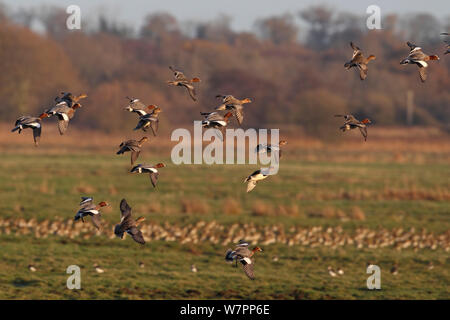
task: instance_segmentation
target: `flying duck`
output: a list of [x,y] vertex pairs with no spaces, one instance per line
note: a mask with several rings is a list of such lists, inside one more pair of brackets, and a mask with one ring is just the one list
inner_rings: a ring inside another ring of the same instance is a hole
[[257,183],[262,180],[267,178],[269,174],[267,173],[269,172],[263,172],[264,170],[262,169],[258,169],[260,170],[257,170],[247,177],[244,181],[244,183],[247,183],[247,193],[251,191],[255,188]]
[[126,98],[129,100],[129,104],[123,109],[132,112],[133,112],[139,115],[139,116],[143,116],[147,114],[152,111],[155,107],[156,106],[152,105],[147,106],[140,101],[139,99],[135,98],[131,98],[127,96]]
[[87,97],[87,95],[83,93],[78,96],[74,96],[72,93],[68,92],[61,92],[62,97],[57,96],[54,100],[58,104],[62,102],[64,102],[66,103],[68,107],[72,107],[74,103],[76,103],[80,100]]
[[198,82],[202,81],[199,78],[195,77],[189,80],[188,80],[182,72],[174,69],[171,65],[169,68],[173,73],[175,78],[175,81],[168,81],[166,82],[170,85],[177,86],[181,86],[186,88],[190,96],[193,100],[194,101],[196,101],[196,93],[195,88],[192,84]]
[[153,110],[152,112],[139,117],[139,121],[137,125],[133,130],[137,130],[141,129],[145,132],[150,128],[151,128],[153,135],[156,136],[156,132],[158,131],[159,125],[159,119],[158,117],[160,112],[162,112],[161,108],[152,105],[147,108],[152,108]]
[[420,80],[424,83],[427,78],[427,69],[428,65],[427,61],[438,60],[440,58],[436,55],[428,55],[422,52],[421,48],[410,42],[407,42],[407,45],[411,48],[408,56],[399,63],[403,65],[406,64],[413,64],[417,65],[419,69]]
[[225,127],[228,125],[229,118],[233,115],[232,114],[231,112],[227,112],[224,116],[217,112],[200,112],[201,115],[206,119],[202,121],[202,127],[207,128],[207,129],[212,128],[220,130],[222,133],[222,137],[218,136],[220,137],[222,141],[223,139]]
[[149,173],[150,180],[154,188],[155,187],[156,187],[159,175],[158,169],[166,166],[162,163],[159,163],[155,165],[154,166],[145,164],[139,164],[133,167],[130,171],[132,173]]
[[41,126],[41,121],[45,116],[42,115],[38,117],[24,116],[22,116],[17,119],[15,123],[15,127],[10,132],[14,132],[18,130],[19,135],[23,129],[30,128],[33,130],[33,135],[35,146],[38,146],[41,134],[42,124]]
[[84,217],[88,215],[92,217],[92,222],[94,226],[99,230],[101,226],[101,222],[100,217],[101,217],[100,208],[104,207],[109,205],[107,203],[103,201],[97,204],[97,205],[93,203],[93,198],[91,197],[84,197],[80,198],[82,199],[79,205],[80,207],[74,218],[74,221],[78,221],[80,218],[84,224]]
[[349,114],[350,115],[335,115],[335,117],[343,117],[345,121],[343,126],[339,127],[343,132],[357,128],[359,128],[360,131],[366,142],[367,140],[367,135],[368,137],[367,128],[367,124],[371,124],[371,120],[370,120],[366,118],[361,121],[357,120],[353,115]]
[[133,238],[133,240],[141,244],[146,244],[141,231],[137,228],[137,224],[145,218],[141,217],[136,220],[132,219],[131,207],[127,203],[126,199],[122,199],[120,205],[121,214],[121,218],[120,223],[115,226],[114,230],[114,234],[118,237],[122,239],[124,238],[124,234],[127,233]]
[[264,144],[258,144],[255,149],[255,152],[261,154],[266,153],[270,155],[272,151],[277,152],[278,152],[279,158],[281,158],[281,146],[287,144],[287,141],[285,140],[281,140],[278,145]]
[[247,98],[240,100],[231,95],[216,95],[216,98],[221,98],[222,100],[222,104],[215,109],[219,111],[224,110],[229,110],[232,112],[236,119],[240,126],[242,124],[244,116],[243,109],[243,105],[247,103],[251,103],[252,101],[251,99]]
[[359,70],[360,75],[360,79],[363,80],[367,77],[368,68],[367,63],[377,58],[373,55],[371,55],[366,58],[364,56],[360,48],[356,46],[353,42],[350,42],[350,46],[351,46],[353,50],[353,54],[352,59],[348,62],[345,63],[344,66],[347,70],[351,69],[353,67],[357,67]]
[[146,137],[142,137],[139,141],[135,140],[127,140],[121,143],[119,147],[120,148],[117,152],[118,155],[122,154],[126,152],[131,152],[131,165],[133,166],[135,161],[136,161],[140,154],[143,143],[147,141],[149,139]]
[[49,109],[42,113],[40,117],[50,117],[54,115],[58,116],[58,128],[61,135],[65,133],[68,127],[69,121],[74,116],[76,109],[80,108],[82,104],[76,103],[71,106],[70,107],[66,101],[62,101],[57,104],[53,107]]
[[254,273],[254,260],[253,255],[257,252],[262,252],[262,248],[256,247],[251,250],[247,249],[249,244],[244,240],[240,240],[234,250],[228,249],[225,256],[225,260],[229,262],[235,261],[237,266],[238,260],[242,264],[244,272],[251,280],[255,280]]

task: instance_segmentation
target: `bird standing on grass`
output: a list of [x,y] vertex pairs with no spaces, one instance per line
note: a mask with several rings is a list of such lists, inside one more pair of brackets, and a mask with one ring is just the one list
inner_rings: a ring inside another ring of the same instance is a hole
[[244,240],[240,240],[234,250],[228,249],[225,256],[225,260],[229,262],[235,261],[237,266],[238,260],[242,265],[245,273],[251,280],[255,280],[254,273],[254,262],[255,262],[253,257],[256,252],[262,252],[262,248],[256,247],[251,250],[247,249],[249,244]]

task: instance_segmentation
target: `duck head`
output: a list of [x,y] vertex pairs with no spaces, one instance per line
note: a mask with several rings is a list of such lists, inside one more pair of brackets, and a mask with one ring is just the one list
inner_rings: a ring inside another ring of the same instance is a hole
[[366,118],[362,120],[361,123],[366,124],[371,124],[372,123],[370,119]]
[[81,108],[81,104],[77,103],[76,103],[72,106],[72,110],[73,108],[74,110],[80,108]]
[[148,104],[147,109],[151,111],[152,110],[158,107],[154,105],[149,105]]
[[159,163],[155,165],[155,168],[160,168],[165,167],[165,164],[161,163]]
[[140,139],[140,143],[142,143],[148,141],[148,137],[145,136]]
[[263,251],[260,247],[257,247],[253,248],[252,252],[254,253],[257,252],[262,252]]
[[49,117],[49,114],[48,114],[44,112],[45,113],[43,113],[39,116],[39,120],[40,118],[41,120],[47,117]]
[[197,83],[202,81],[198,78],[196,77],[194,78],[193,79],[192,77],[191,82],[197,82]]
[[153,111],[153,113],[158,114],[158,113],[162,112],[161,108],[157,107],[155,107]]
[[109,206],[109,204],[103,201],[99,203],[98,206],[102,207]]
[[250,103],[253,101],[249,98],[246,98],[242,100],[242,103]]
[[279,141],[279,145],[281,145],[279,146],[287,144],[287,141],[286,140],[283,140]]

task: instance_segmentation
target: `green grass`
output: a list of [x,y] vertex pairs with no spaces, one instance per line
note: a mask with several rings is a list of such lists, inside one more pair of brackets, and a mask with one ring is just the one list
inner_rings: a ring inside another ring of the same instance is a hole
[[[282,224],[286,226],[340,226],[348,232],[361,226],[373,229],[384,228],[425,229],[438,235],[450,230],[450,205],[448,199],[450,165],[441,163],[431,164],[299,162],[292,159],[282,162],[279,173],[259,183],[255,190],[246,195],[243,179],[258,166],[244,165],[199,166],[193,165],[174,166],[169,159],[141,157],[150,163],[165,162],[168,167],[162,168],[157,188],[153,190],[147,175],[128,174],[129,157],[74,153],[55,156],[4,154],[0,163],[0,218],[72,219],[76,211],[80,195],[91,195],[98,201],[104,200],[112,205],[104,211],[103,218],[111,224],[119,220],[119,203],[122,198],[127,199],[136,215],[144,215],[148,221],[162,223],[166,221],[183,225],[203,220],[215,220],[224,225],[249,222],[259,225]],[[124,241],[97,236],[87,240],[51,236],[47,239],[1,234],[2,258],[0,262],[0,299],[207,299],[211,298],[290,299],[416,299],[450,299],[449,253],[441,249],[433,250],[358,249],[348,246],[336,249],[321,246],[314,248],[279,244],[263,247],[264,252],[257,257],[256,281],[249,281],[243,273],[224,262],[223,255],[228,246],[216,245],[206,242],[198,245],[153,241],[142,247],[128,239]],[[371,291],[366,288],[367,275],[365,271],[367,261],[378,264],[382,271],[382,291]],[[82,268],[82,290],[68,290],[65,285],[68,275],[64,272],[71,263]],[[316,215],[327,207],[342,211],[348,219]],[[225,199],[235,199],[239,213],[225,214]],[[344,268],[345,276],[333,278],[328,275],[327,265]],[[407,197],[383,196],[387,189],[412,193]],[[365,220],[352,219],[351,212],[356,205],[364,212]],[[197,209],[182,210],[186,201],[203,204]],[[292,214],[281,214],[280,206],[299,208]],[[399,274],[395,277],[388,271],[395,262],[399,264]],[[98,275],[92,267],[94,263],[100,264],[107,272]],[[254,213],[256,204],[268,208],[261,214]],[[27,267],[31,263],[35,264],[39,270],[32,274]],[[194,262],[199,270],[196,274],[189,271]],[[272,255],[279,255],[280,261],[272,262]],[[431,271],[427,267],[431,260],[435,266]],[[138,268],[139,261],[145,262],[145,268]]]

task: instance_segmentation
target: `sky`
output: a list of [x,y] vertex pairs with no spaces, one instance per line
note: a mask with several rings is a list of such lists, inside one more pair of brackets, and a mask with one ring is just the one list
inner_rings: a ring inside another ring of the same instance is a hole
[[145,16],[150,13],[163,11],[171,13],[180,21],[194,20],[199,21],[211,21],[220,14],[225,14],[232,17],[232,28],[237,31],[251,31],[255,21],[260,18],[287,13],[297,14],[299,10],[306,8],[312,5],[324,4],[338,11],[348,11],[360,15],[366,15],[366,10],[369,5],[378,5],[381,10],[381,15],[391,13],[403,14],[408,13],[426,12],[431,13],[441,19],[450,17],[450,6],[448,0],[350,0],[231,0],[225,1],[207,0],[85,0],[0,0],[3,3],[13,10],[22,7],[32,7],[41,5],[53,5],[64,7],[71,5],[80,5],[82,15],[93,18],[102,12],[108,17],[112,17],[119,22],[124,22],[136,28],[140,26]]

